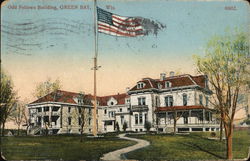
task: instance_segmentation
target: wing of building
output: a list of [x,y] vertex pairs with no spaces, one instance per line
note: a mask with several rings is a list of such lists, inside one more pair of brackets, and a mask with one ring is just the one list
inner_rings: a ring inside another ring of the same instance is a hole
[[82,120],[81,117],[81,113],[84,112],[85,119],[84,117],[85,125],[83,129],[85,133],[90,133],[92,128],[92,112],[93,106],[91,100],[94,98],[90,95],[82,95],[81,93],[77,93],[59,90],[51,93],[29,104],[28,104],[30,123],[29,134],[41,134],[46,132],[46,129],[49,134],[75,133],[80,133]]
[[[97,97],[98,111],[98,132],[100,133],[113,132],[117,130],[116,123],[121,129],[126,122],[127,126],[126,131],[134,131],[136,132],[145,131],[145,123],[150,122],[152,126],[150,130],[152,131],[169,132],[173,131],[174,125],[174,117],[178,117],[176,126],[176,130],[180,132],[187,131],[215,131],[219,129],[218,119],[215,118],[214,111],[211,107],[209,99],[212,93],[208,86],[208,81],[206,75],[192,76],[188,74],[175,76],[172,72],[168,78],[165,74],[161,74],[159,79],[144,78],[136,83],[127,93],[105,96],[101,96]],[[91,118],[91,111],[93,107],[91,101],[87,104],[82,103],[79,99],[79,94],[65,91],[57,91],[41,98],[33,102],[28,105],[30,112],[30,117],[32,121],[32,127],[44,128],[44,122],[47,122],[52,130],[52,133],[80,133],[80,128],[78,123],[79,111],[77,114],[77,109],[82,108],[89,110],[89,123],[84,132],[91,132],[92,123]],[[86,95],[87,100],[91,100],[94,98],[90,95]]]

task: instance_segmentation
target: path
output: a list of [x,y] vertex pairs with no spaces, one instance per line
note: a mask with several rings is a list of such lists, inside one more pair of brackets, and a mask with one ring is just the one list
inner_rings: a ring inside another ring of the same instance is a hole
[[117,150],[104,154],[104,156],[100,159],[103,160],[122,160],[121,155],[138,149],[145,147],[151,144],[148,141],[139,139],[126,137],[125,134],[121,134],[120,133],[119,138],[133,141],[137,142],[137,144],[124,148]]

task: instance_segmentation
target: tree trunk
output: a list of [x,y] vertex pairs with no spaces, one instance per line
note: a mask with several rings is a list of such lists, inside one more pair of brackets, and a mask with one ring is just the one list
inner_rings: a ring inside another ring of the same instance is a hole
[[233,159],[232,146],[232,134],[230,134],[227,138],[227,159],[232,160]]
[[17,135],[19,136],[20,129],[20,125],[18,125],[18,129],[17,133],[18,131]]
[[227,149],[227,159],[232,160],[233,158],[232,146],[234,145],[232,145],[233,139],[232,141],[233,133],[233,124],[231,124],[233,123],[229,124],[227,128],[226,133],[227,139],[226,137]]
[[80,142],[83,142],[83,129],[81,129],[81,137]]
[[29,126],[27,126],[26,129],[26,137],[28,134],[28,130]]
[[176,135],[176,125],[177,121],[178,120],[174,119],[174,135]]
[[5,126],[5,122],[3,122],[2,125],[2,136],[4,136]]
[[223,133],[223,122],[221,118],[220,123],[220,141],[222,141]]

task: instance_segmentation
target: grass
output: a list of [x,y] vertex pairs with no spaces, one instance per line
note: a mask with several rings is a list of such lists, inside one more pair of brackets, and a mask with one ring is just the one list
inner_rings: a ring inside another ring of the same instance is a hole
[[135,142],[120,139],[114,136],[106,136],[102,138],[90,138],[84,137],[84,140],[81,144],[80,140],[80,136],[67,136],[64,135],[60,136],[21,136],[19,137],[15,136],[7,137],[3,137],[3,154],[7,160],[35,160],[50,159],[57,160],[61,159],[66,160],[98,160],[103,154],[120,148],[129,146],[135,144]]
[[[131,135],[129,136],[144,139],[150,141],[151,145],[145,148],[134,151],[129,153],[125,155],[128,159],[149,160],[192,160],[209,159],[213,160],[222,159],[226,159],[226,152],[225,141],[221,142],[217,140],[210,140],[206,138],[211,134],[207,133],[192,133],[189,135],[176,135],[176,136],[164,134],[160,135]],[[241,159],[247,157],[250,144],[250,132],[245,130],[246,131],[235,131],[233,139],[233,152],[234,158]]]

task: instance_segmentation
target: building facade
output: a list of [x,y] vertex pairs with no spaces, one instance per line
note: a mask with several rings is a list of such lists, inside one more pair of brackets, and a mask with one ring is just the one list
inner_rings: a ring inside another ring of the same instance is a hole
[[127,130],[138,132],[146,131],[145,124],[146,122],[150,122],[152,131],[166,132],[170,132],[174,131],[174,120],[177,120],[176,125],[176,130],[180,132],[185,131],[214,131],[219,130],[219,125],[218,121],[215,117],[214,111],[211,107],[209,99],[212,93],[209,89],[207,77],[203,75],[197,76],[193,76],[186,74],[184,75],[174,76],[172,72],[168,78],[165,74],[161,74],[159,79],[144,78],[136,83],[134,87],[129,90],[127,94],[107,96],[105,98],[98,108],[99,112],[99,128],[100,132],[112,132],[116,130],[115,126],[116,122],[120,125],[118,126],[122,128],[125,121],[128,126]]
[[[85,100],[89,100],[93,97],[88,95],[82,97],[82,94],[70,92],[58,90],[47,95],[29,104],[28,105],[29,115],[30,121],[29,134],[41,134],[46,131],[50,134],[78,133],[79,133],[83,130],[84,133],[90,133],[92,129],[92,110],[93,108],[90,102],[86,103],[85,104]],[[85,127],[81,129],[81,124],[84,120]],[[84,116],[84,118],[80,117]]]
[[[176,120],[176,130],[180,132],[187,131],[215,131],[219,130],[219,123],[215,116],[214,110],[212,109],[209,101],[212,93],[208,85],[208,81],[206,75],[192,76],[188,74],[175,76],[172,72],[167,78],[165,74],[161,74],[159,79],[144,78],[136,83],[133,88],[124,93],[121,94],[97,97],[97,103],[98,107],[97,116],[97,129],[99,133],[113,132],[118,130],[122,131],[125,123],[126,125],[126,131],[132,131],[139,132],[146,131],[145,124],[150,122],[151,126],[150,131],[169,132],[174,131],[174,120]],[[28,105],[31,121],[31,127],[39,129],[44,128],[48,125],[49,128],[53,134],[64,133],[80,133],[79,109],[85,109],[86,115],[85,123],[88,122],[84,128],[85,133],[91,132],[92,122],[92,104],[93,96],[88,95],[84,96],[91,102],[86,104],[79,98],[79,94],[65,91],[59,91],[59,96],[54,96],[55,94],[50,94],[35,101]]]

